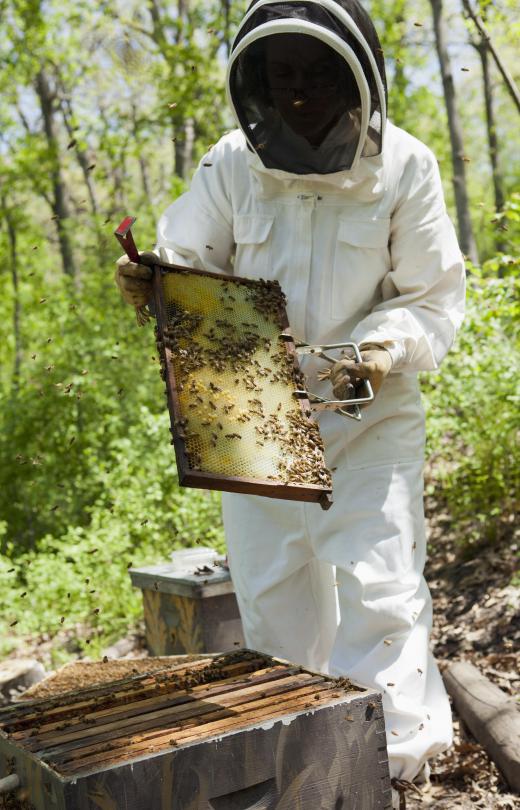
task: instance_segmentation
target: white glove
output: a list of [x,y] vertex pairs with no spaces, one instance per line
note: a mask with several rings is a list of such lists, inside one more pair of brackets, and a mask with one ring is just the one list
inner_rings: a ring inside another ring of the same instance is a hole
[[391,354],[383,346],[375,344],[366,344],[360,348],[362,362],[358,363],[355,359],[347,359],[339,361],[332,366],[330,377],[332,383],[334,395],[339,399],[353,398],[355,389],[361,380],[368,379],[376,396],[385,378],[391,370],[393,362]]

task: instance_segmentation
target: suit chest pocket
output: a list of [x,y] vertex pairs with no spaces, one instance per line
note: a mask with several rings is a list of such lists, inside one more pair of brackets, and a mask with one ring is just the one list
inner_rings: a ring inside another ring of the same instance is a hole
[[262,278],[269,279],[272,275],[272,234],[274,217],[263,215],[235,215],[233,226],[236,249],[234,268],[235,275],[255,279]]
[[380,287],[382,281],[390,269],[389,237],[390,231],[390,219],[357,220],[349,219],[339,219],[332,273],[331,296],[331,317],[336,320],[344,320],[357,316],[363,317],[367,313],[381,300]]

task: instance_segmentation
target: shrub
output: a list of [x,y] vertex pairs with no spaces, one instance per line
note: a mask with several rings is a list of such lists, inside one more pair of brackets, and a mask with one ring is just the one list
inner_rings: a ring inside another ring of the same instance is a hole
[[455,346],[437,372],[423,376],[428,432],[428,452],[431,478],[429,489],[445,501],[459,528],[462,546],[478,540],[500,541],[505,524],[504,517],[513,514],[518,503],[520,456],[518,440],[520,425],[518,331],[520,308],[516,288],[516,278],[512,275],[502,278],[473,274],[469,280],[467,314]]

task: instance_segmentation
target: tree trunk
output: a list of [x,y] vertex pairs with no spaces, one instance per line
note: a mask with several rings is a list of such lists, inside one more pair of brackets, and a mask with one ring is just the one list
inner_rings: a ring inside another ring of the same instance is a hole
[[142,188],[145,196],[150,207],[153,213],[154,208],[148,171],[148,167],[141,148],[140,139],[140,135],[141,121],[139,120],[135,103],[132,102],[131,106],[131,110],[133,129],[133,137],[138,150],[138,160],[140,171]]
[[56,132],[54,106],[55,94],[51,89],[45,72],[42,68],[36,76],[35,88],[39,99],[51,162],[51,176],[53,193],[52,206],[53,212],[56,222],[62,262],[64,272],[72,277],[76,277],[76,269],[71,242],[67,229],[68,221],[70,216],[67,202],[65,185],[62,175],[57,137]]
[[191,169],[193,161],[193,151],[195,139],[195,129],[193,120],[191,117],[174,129],[176,133],[182,132],[182,136],[177,135],[175,142],[175,172],[180,178],[185,179],[187,178]]
[[476,47],[479,53],[482,65],[483,85],[486,114],[486,121],[488,141],[490,160],[492,168],[495,202],[495,207],[497,211],[502,211],[504,203],[503,180],[499,167],[498,154],[498,142],[497,138],[492,89],[489,70],[488,45],[487,41],[481,37],[480,43]]
[[456,103],[455,90],[450,59],[446,43],[446,28],[443,16],[443,9],[442,0],[430,0],[432,11],[436,46],[440,67],[447,114],[451,146],[453,173],[453,182],[459,230],[459,238],[462,251],[474,264],[478,264],[478,254],[470,217],[465,170],[462,129]]
[[[406,93],[408,82],[404,69],[404,65],[402,60],[395,54],[395,67],[393,81],[393,98],[399,98],[399,103],[394,106],[391,113],[393,122],[398,126],[405,126],[406,122]],[[395,23],[401,27],[401,34],[398,42],[394,43],[394,49],[397,48],[397,54],[405,51],[406,30],[403,24],[405,20],[405,15],[407,11],[406,6],[402,3],[394,4],[395,14]]]
[[[89,167],[92,163],[85,152],[76,144],[74,144],[74,152],[83,175],[84,181],[86,185],[92,209],[92,213],[96,216],[98,212],[98,207],[94,185]],[[60,103],[63,120],[71,143],[75,140],[73,124],[74,116],[70,99],[63,94]]]
[[221,0],[222,4],[223,15],[224,29],[224,42],[227,56],[229,57],[231,47],[230,24],[230,20],[231,0]]
[[15,393],[18,389],[19,385],[22,354],[22,346],[20,325],[21,315],[21,309],[19,293],[18,260],[16,230],[12,212],[8,207],[5,196],[2,196],[1,201],[2,212],[6,224],[9,249],[9,259],[13,291],[13,324],[14,346],[13,385],[13,389]]
[[[498,143],[496,131],[496,124],[494,112],[493,95],[489,67],[489,58],[488,43],[482,36],[480,42],[473,44],[480,56],[482,67],[483,86],[486,114],[486,123],[489,153],[492,172],[494,193],[495,208],[498,213],[503,209],[504,203],[503,180],[499,166],[498,149]],[[495,247],[498,252],[504,252],[506,248],[504,239],[498,231],[495,238]]]

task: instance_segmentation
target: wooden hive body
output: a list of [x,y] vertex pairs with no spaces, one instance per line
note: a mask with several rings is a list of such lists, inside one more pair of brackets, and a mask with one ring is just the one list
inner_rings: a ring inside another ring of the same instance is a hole
[[129,570],[132,584],[142,590],[144,611],[146,642],[151,654],[157,656],[183,654],[220,652],[244,647],[242,625],[229,570],[220,567],[211,569],[209,574],[198,575],[191,572],[180,572],[171,564],[165,564]]
[[392,807],[381,695],[247,650],[232,654],[51,699],[14,707],[0,712],[0,777],[16,771],[29,799],[38,810],[277,810],[374,810]]

